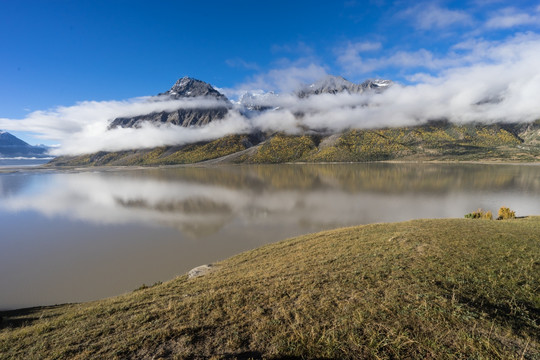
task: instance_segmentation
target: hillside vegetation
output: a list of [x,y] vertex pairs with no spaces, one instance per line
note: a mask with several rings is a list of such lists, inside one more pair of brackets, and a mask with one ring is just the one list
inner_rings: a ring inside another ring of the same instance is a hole
[[185,276],[110,299],[86,303],[3,312],[0,334],[0,359],[22,358],[87,359],[228,358],[435,359],[538,359],[540,355],[540,217],[522,219],[495,221],[461,219],[421,220],[389,224],[376,224],[340,229],[302,236],[252,250],[216,264],[213,271],[201,277],[189,279]]
[[392,160],[441,160],[476,161],[480,160],[497,161],[540,161],[540,123],[525,125],[481,125],[475,124],[457,125],[446,122],[433,122],[422,126],[406,128],[392,128],[369,130],[350,130],[340,134],[326,135],[319,134],[289,135],[281,133],[241,135],[231,135],[213,141],[180,146],[116,152],[100,152],[93,154],[71,157],[59,157],[51,162],[51,166],[148,165],[166,165],[195,163],[220,158],[220,162],[237,163],[327,162],[362,162]]

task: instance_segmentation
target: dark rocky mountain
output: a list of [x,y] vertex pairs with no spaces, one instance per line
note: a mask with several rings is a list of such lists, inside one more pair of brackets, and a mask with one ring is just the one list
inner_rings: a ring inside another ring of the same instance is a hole
[[366,91],[374,91],[378,93],[383,91],[394,83],[389,80],[380,80],[382,79],[367,80],[360,84],[356,84],[340,76],[334,76],[330,75],[314,83],[304,87],[297,92],[297,97],[304,98],[312,95],[325,94],[335,94],[345,92],[353,94],[362,93]]
[[170,90],[159,94],[161,96],[167,96],[174,99],[179,99],[189,97],[208,97],[213,98],[227,102],[228,100],[225,95],[222,94],[206,82],[185,76],[177,81]]
[[39,146],[34,146],[30,145],[22,140],[9,133],[5,131],[0,130],[0,157],[5,157],[9,158],[14,157],[44,157],[47,150],[47,148]]
[[188,77],[183,77],[176,82],[168,91],[158,94],[155,100],[172,99],[183,99],[198,98],[216,100],[220,104],[214,107],[188,108],[183,108],[170,112],[156,112],[148,114],[131,117],[123,117],[114,119],[110,124],[110,128],[123,127],[140,127],[143,122],[166,123],[185,127],[206,125],[211,121],[224,118],[232,106],[227,97],[215,89],[208,83]]

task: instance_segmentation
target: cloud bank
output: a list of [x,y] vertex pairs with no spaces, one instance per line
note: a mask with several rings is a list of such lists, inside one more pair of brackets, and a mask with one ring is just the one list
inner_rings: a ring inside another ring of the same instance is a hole
[[286,92],[277,96],[263,96],[253,100],[259,105],[274,109],[247,117],[242,115],[237,104],[224,119],[199,128],[147,124],[140,128],[125,128],[107,129],[114,118],[187,108],[212,108],[221,104],[207,99],[166,100],[162,98],[146,97],[123,101],[83,102],[71,106],[33,112],[23,119],[0,119],[0,129],[34,132],[43,138],[59,141],[61,146],[51,151],[52,155],[89,153],[102,150],[113,151],[169,145],[179,145],[197,141],[208,140],[235,133],[244,133],[258,129],[299,133],[307,128],[335,131],[351,128],[367,128],[417,125],[432,119],[447,119],[455,123],[478,122],[488,123],[503,122],[530,122],[540,118],[540,70],[538,66],[540,59],[540,35],[533,33],[522,33],[502,41],[491,41],[473,39],[456,44],[446,56],[422,55],[422,49],[408,54],[397,52],[381,59],[353,56],[381,47],[376,43],[349,44],[343,53],[348,69],[374,67],[378,60],[387,66],[391,65],[424,69],[430,72],[415,71],[409,75],[411,85],[396,84],[381,94],[368,93],[356,94],[324,94],[301,99],[289,92],[301,84],[326,75],[325,67],[314,64],[275,69],[259,75],[232,91],[272,88]]

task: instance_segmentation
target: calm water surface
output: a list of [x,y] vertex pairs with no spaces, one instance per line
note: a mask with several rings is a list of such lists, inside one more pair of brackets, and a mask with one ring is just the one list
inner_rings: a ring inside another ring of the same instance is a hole
[[495,212],[502,205],[511,207],[520,215],[540,214],[540,166],[529,165],[367,164],[344,164],[340,165],[288,165],[200,167],[92,172],[60,172],[52,173],[26,172],[0,175],[0,309],[92,300],[130,291],[142,285],[170,279],[196,266],[226,258],[245,250],[300,234],[343,226],[379,222],[389,222],[420,218],[460,217],[480,207]]
[[42,165],[50,161],[53,158],[0,158],[0,168],[11,167],[31,167],[35,166]]

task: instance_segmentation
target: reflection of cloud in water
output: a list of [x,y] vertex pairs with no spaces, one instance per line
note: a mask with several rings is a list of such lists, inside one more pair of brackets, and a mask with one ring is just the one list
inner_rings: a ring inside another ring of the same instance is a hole
[[[536,196],[540,193],[539,177],[540,166],[479,166],[388,164],[358,165],[254,166],[166,169],[116,172],[36,175],[26,175],[19,178],[23,182],[37,175],[48,179],[38,191],[26,191],[24,186],[14,186],[15,191],[3,192],[0,208],[9,211],[34,210],[50,217],[58,216],[100,224],[128,224],[133,223],[173,227],[193,237],[206,236],[216,232],[231,223],[244,227],[294,225],[311,230],[363,223],[395,221],[417,218],[442,217],[461,217],[464,213],[480,207],[495,210],[502,205],[511,206],[520,214],[540,213]],[[0,177],[1,184],[6,184],[6,177]]]

